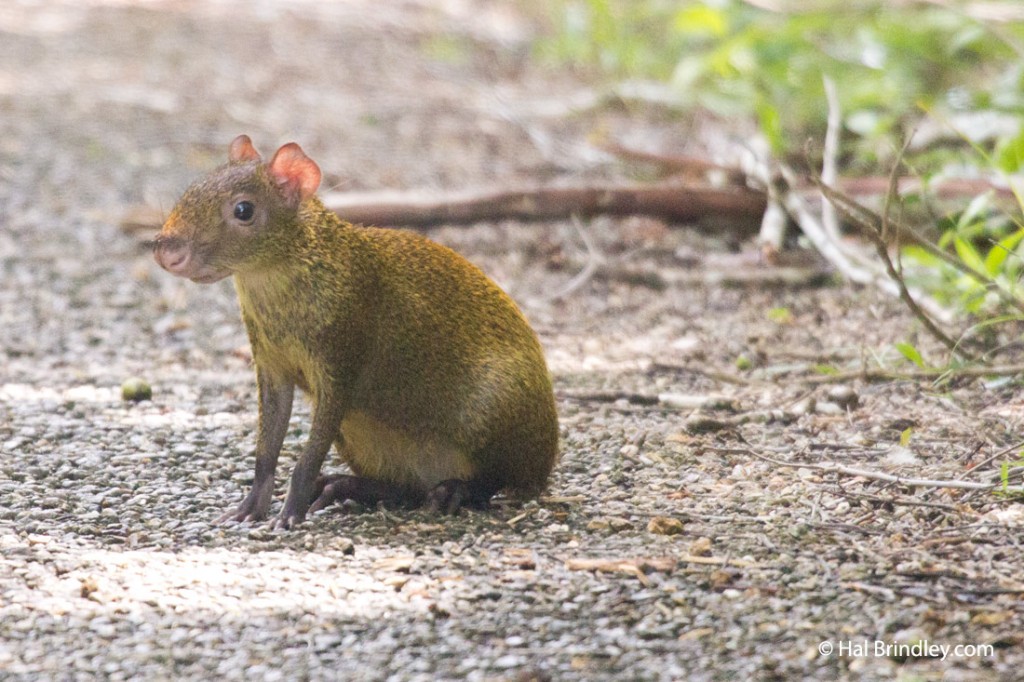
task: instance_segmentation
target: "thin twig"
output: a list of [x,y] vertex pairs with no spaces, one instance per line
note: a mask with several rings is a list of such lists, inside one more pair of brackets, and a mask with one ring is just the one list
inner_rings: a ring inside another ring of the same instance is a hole
[[[830,186],[836,186],[838,179],[838,158],[841,128],[841,113],[837,89],[832,79],[827,76],[823,76],[823,82],[828,108],[827,128],[824,142],[822,168],[821,174],[822,182]],[[833,240],[838,242],[841,238],[839,220],[837,210],[830,202],[826,201],[822,206],[822,225],[826,232]]]
[[659,361],[655,361],[651,366],[651,370],[662,371],[667,371],[684,372],[698,374],[717,381],[737,385],[748,385],[752,383],[757,383],[756,380],[732,374],[727,372],[690,365],[676,364]]
[[896,593],[891,589],[862,582],[842,582],[840,587],[878,596],[889,602],[894,601],[896,597]]
[[984,467],[995,460],[1015,451],[1020,451],[1024,446],[1024,441],[1021,441],[998,451],[975,465],[968,470],[972,473],[979,471]]
[[780,466],[791,468],[803,468],[835,473],[842,475],[871,479],[911,487],[919,487],[994,491],[999,490],[1009,493],[1024,493],[1024,487],[1019,486],[1011,487],[1004,487],[1001,483],[989,484],[968,481],[908,478],[892,474],[842,465],[834,462],[829,462],[820,464],[791,462],[775,459],[748,449],[747,453],[756,458]]
[[[963,350],[958,343],[942,330],[938,326],[929,314],[925,312],[911,294],[904,279],[899,273],[888,252],[888,248],[880,233],[869,224],[865,225],[853,212],[846,210],[846,206],[840,202],[834,200],[835,194],[831,187],[823,183],[819,183],[820,189],[827,200],[835,205],[837,209],[849,218],[856,225],[861,228],[861,233],[871,241],[891,281],[895,283],[900,298],[931,335],[941,342],[953,353],[970,359],[973,357]],[[883,222],[882,230],[886,229]],[[888,197],[893,196],[891,191]]]
[[881,369],[864,369],[832,374],[823,374],[804,377],[802,381],[814,384],[840,383],[859,379],[867,381],[898,380],[918,380],[929,379],[933,380],[957,377],[974,377],[1009,376],[1024,374],[1024,365],[1004,365],[1002,366],[976,366],[952,368],[919,368],[911,370],[896,371]]
[[550,296],[547,300],[554,301],[561,300],[574,292],[591,279],[606,260],[590,233],[582,224],[578,216],[573,215],[571,221],[584,243],[588,256],[586,266],[562,288]]
[[[782,200],[784,206],[816,248],[847,280],[866,285],[870,284],[879,286],[884,289],[890,288],[891,285],[881,272],[876,272],[867,264],[855,264],[852,257],[841,248],[841,243],[831,239],[819,220],[814,214],[806,200],[796,192],[790,190],[783,193]],[[791,188],[797,184],[797,175],[790,169],[784,165],[779,167],[784,179]]]
[[951,505],[924,501],[912,500],[904,498],[888,497],[884,497],[862,493],[855,493],[841,489],[835,492],[841,496],[849,499],[864,500],[881,504],[890,504],[900,506],[911,506],[927,508],[933,508],[954,513],[965,514],[965,511]]
[[[898,232],[909,237],[909,241],[974,280],[988,289],[996,292],[1004,302],[1024,312],[1024,301],[1014,296],[997,282],[937,246],[929,239],[909,225],[901,224],[897,226]],[[858,202],[848,194],[834,186],[830,186],[828,191],[832,202],[840,202],[846,210],[844,212],[852,222],[860,223],[862,229],[869,225],[877,229],[883,224],[883,217],[869,208]]]

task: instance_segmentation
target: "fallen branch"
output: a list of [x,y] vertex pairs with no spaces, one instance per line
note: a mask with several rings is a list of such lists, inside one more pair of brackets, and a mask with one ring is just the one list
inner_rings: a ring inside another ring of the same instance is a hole
[[[1015,202],[1015,196],[1011,188],[984,179],[974,178],[949,178],[925,183],[921,178],[910,176],[898,177],[896,183],[898,195],[928,194],[941,199],[956,199],[972,197],[991,191],[1000,199]],[[838,186],[845,193],[855,196],[880,196],[887,192],[890,185],[890,177],[867,176],[865,177],[851,177],[839,179]]]
[[662,393],[656,395],[614,391],[569,391],[563,390],[557,392],[557,396],[562,399],[568,399],[583,402],[598,402],[611,403],[623,400],[631,404],[649,406],[659,406],[665,408],[684,410],[692,410],[701,409],[734,411],[737,409],[734,401],[730,398],[718,395],[696,395],[673,393]]
[[895,592],[891,589],[862,582],[842,582],[840,587],[878,596],[887,601],[894,601],[896,597]]
[[885,505],[904,506],[912,506],[926,508],[932,508],[963,515],[973,514],[975,516],[979,515],[972,510],[967,510],[950,505],[938,503],[893,497],[884,497],[862,493],[855,493],[843,490],[839,490],[837,494],[848,499],[859,500],[863,500]]
[[[834,81],[827,76],[823,76],[823,84],[828,106],[827,127],[824,143],[821,176],[822,183],[829,186],[835,186],[838,179],[838,160],[842,121],[839,97]],[[827,235],[832,241],[837,242],[841,240],[841,232],[838,212],[831,202],[825,201],[821,207],[822,225]]]
[[[715,188],[676,181],[667,181],[651,185],[619,184],[446,192],[411,191],[407,192],[386,191],[357,193],[329,193],[321,196],[327,207],[354,224],[390,226],[409,225],[465,224],[477,221],[502,219],[543,220],[563,219],[573,216],[587,217],[599,214],[618,215],[650,215],[677,222],[690,223],[709,218],[729,220],[739,234],[754,235],[765,208],[764,193],[744,188]],[[123,229],[130,232],[158,230],[164,217],[153,210],[131,209],[121,222]]]
[[[390,191],[331,193],[324,196],[325,204],[346,219],[357,224],[388,226],[424,226],[516,218],[527,220],[563,219],[575,214],[584,217],[600,214],[623,215],[651,215],[684,224],[703,219],[725,219],[743,237],[757,234],[767,203],[766,192],[740,187],[718,188],[666,180],[654,185],[619,184],[567,187],[531,187],[507,190],[471,190],[455,192]],[[128,209],[119,219],[123,231],[142,234],[156,232],[166,217],[164,212],[148,206],[137,206]],[[968,196],[991,188],[1001,196],[1011,191],[984,181],[948,180],[928,186],[930,191],[941,196]],[[884,191],[883,178],[851,178],[840,180],[838,187],[850,195],[879,194]],[[900,178],[900,192],[913,191],[922,185],[916,178]],[[795,183],[798,195],[807,192],[807,183]]]
[[515,218],[528,220],[563,219],[573,215],[584,217],[600,214],[622,215],[647,214],[684,223],[710,217],[734,219],[751,234],[764,210],[765,200],[762,193],[741,188],[719,189],[674,182],[665,182],[652,185],[600,185],[569,187],[539,187],[509,190],[424,193],[403,193],[385,192],[329,194],[324,197],[325,204],[347,220],[359,224],[395,225],[461,223],[500,218]]

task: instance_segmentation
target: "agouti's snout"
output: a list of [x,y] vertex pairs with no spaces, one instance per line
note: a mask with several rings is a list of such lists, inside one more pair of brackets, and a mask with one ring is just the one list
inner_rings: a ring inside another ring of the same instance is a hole
[[191,250],[181,239],[162,237],[158,237],[154,244],[154,258],[161,267],[173,274],[181,276],[186,272],[191,260]]
[[212,267],[208,264],[204,264],[201,259],[196,257],[195,249],[191,243],[182,238],[166,234],[161,234],[155,239],[153,254],[156,261],[162,268],[175,275],[187,278],[198,283],[210,283],[218,281],[229,275],[229,271]]

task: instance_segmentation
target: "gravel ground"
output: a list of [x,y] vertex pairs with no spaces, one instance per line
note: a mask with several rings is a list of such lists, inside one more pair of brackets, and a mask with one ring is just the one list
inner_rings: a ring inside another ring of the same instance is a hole
[[[419,511],[337,508],[322,511],[293,532],[212,523],[250,484],[256,407],[248,351],[230,282],[202,288],[160,273],[136,236],[118,228],[125,207],[141,204],[167,209],[190,179],[220,162],[233,135],[246,131],[264,151],[293,138],[318,160],[332,189],[461,187],[622,174],[622,168],[586,165],[576,145],[594,130],[629,139],[674,141],[681,152],[725,147],[728,137],[689,139],[706,124],[614,107],[555,117],[544,113],[587,87],[567,73],[541,70],[528,57],[537,26],[511,2],[150,2],[67,1],[0,6],[0,678],[7,679],[781,679],[1018,679],[1024,662],[1019,502],[983,492],[913,487],[768,461],[841,464],[915,477],[993,481],[1020,448],[1024,407],[1018,381],[964,380],[937,387],[921,382],[815,384],[805,379],[817,363],[852,368],[919,332],[896,302],[846,287],[785,288],[700,285],[701,274],[739,268],[728,237],[711,239],[645,219],[597,219],[588,225],[606,259],[666,278],[597,277],[561,301],[549,297],[586,264],[587,254],[572,223],[523,224],[505,221],[430,231],[477,262],[519,300],[542,337],[558,390],[564,453],[545,498],[525,505],[498,500],[493,509],[441,519]],[[282,468],[288,471],[309,427],[308,405],[301,403],[286,441]],[[930,656],[875,647],[920,642],[990,647]],[[687,395],[724,398],[698,414],[720,421],[713,430],[696,433]],[[125,403],[119,385],[133,375],[153,384],[153,400]]]

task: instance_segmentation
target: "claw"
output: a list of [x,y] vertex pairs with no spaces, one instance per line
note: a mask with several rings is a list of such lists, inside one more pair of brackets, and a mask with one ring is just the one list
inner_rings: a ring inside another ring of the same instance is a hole
[[428,494],[426,500],[426,508],[433,513],[449,515],[456,515],[461,508],[468,507],[482,509],[487,507],[493,491],[469,481],[457,479],[450,479],[441,482],[432,490]]
[[283,511],[282,514],[277,517],[272,524],[272,529],[279,530],[292,530],[302,523],[305,519],[305,515],[296,515],[298,514],[286,515]]
[[216,519],[217,524],[232,522],[251,522],[263,520],[267,516],[273,491],[273,480],[263,483],[255,483],[246,496],[238,506]]

